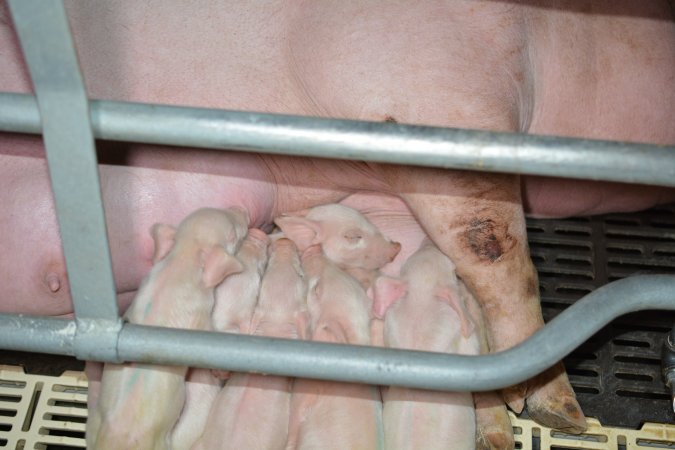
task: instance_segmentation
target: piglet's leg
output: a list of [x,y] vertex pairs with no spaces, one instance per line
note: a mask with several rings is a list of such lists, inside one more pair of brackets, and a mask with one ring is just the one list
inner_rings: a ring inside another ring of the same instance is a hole
[[[521,202],[518,176],[422,168],[381,166],[382,175],[394,191],[400,194],[427,233],[443,252],[451,258],[457,267],[457,272],[477,298],[482,307],[487,324],[490,347],[494,352],[514,346],[528,337],[544,324],[539,299],[537,275],[529,256],[524,215]],[[533,392],[537,410],[547,412],[533,417],[544,424],[579,432],[585,429],[585,419],[566,376],[553,377],[549,382],[538,388],[542,393]],[[505,398],[511,407],[518,412],[523,408],[526,386],[522,385],[505,391]]]
[[502,399],[495,390],[488,392],[477,392],[473,394],[473,397],[476,410],[476,448],[479,450],[511,450],[515,448],[515,444],[512,426],[506,408]]
[[[513,450],[515,446],[512,424],[502,397],[498,392],[493,391],[487,392],[474,392],[473,397],[476,413],[476,450]],[[459,282],[459,292],[476,326],[476,330],[480,344],[481,354],[489,353],[489,348],[486,324],[481,309],[474,297],[466,287],[464,283]]]
[[85,372],[88,382],[87,409],[89,413],[86,433],[87,447],[92,449],[92,443],[95,436],[100,428],[102,420],[101,413],[97,408],[98,400],[101,388],[101,381],[103,369],[103,363],[94,361],[87,361],[85,367]]

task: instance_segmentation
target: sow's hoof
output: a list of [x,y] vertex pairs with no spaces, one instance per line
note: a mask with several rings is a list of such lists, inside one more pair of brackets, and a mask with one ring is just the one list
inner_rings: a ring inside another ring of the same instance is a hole
[[585,431],[587,427],[585,417],[578,403],[574,397],[566,396],[559,398],[549,398],[542,400],[531,397],[527,399],[527,408],[528,414],[534,421],[545,426],[573,434],[579,434]]
[[502,390],[502,396],[505,402],[509,407],[513,411],[517,414],[519,414],[523,411],[525,404],[525,399],[527,391],[527,386],[526,382],[517,385],[506,388]]
[[530,381],[530,392],[527,398],[527,408],[529,416],[538,423],[551,428],[558,429],[567,433],[578,434],[586,430],[587,426],[585,417],[578,403],[574,392],[569,382],[562,363],[559,363]]

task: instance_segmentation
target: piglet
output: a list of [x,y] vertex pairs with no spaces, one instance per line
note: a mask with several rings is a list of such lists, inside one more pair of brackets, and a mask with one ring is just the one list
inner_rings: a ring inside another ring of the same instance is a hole
[[[215,290],[215,303],[212,314],[213,330],[237,333],[247,333],[257,300],[262,276],[267,262],[267,248],[269,240],[266,234],[258,229],[251,229],[235,255],[244,268],[242,272],[228,276]],[[227,372],[196,368],[190,368],[186,381],[186,397],[185,404],[171,437],[174,449],[189,449],[197,440],[204,430],[210,409],[222,387],[222,379],[226,378]]]
[[269,238],[264,232],[258,229],[250,229],[247,236],[236,255],[238,260],[242,263],[244,270],[240,273],[230,276],[221,284],[217,288],[215,294],[215,304],[212,316],[213,328],[218,331],[236,333],[248,334],[252,317],[257,303],[262,279],[267,263]]
[[[214,288],[228,275],[240,272],[244,268],[233,255],[246,234],[248,222],[247,214],[240,209],[220,210],[205,208],[192,213],[176,229],[167,225],[156,225],[151,229],[155,245],[154,266],[140,287],[137,295],[124,316],[130,323],[176,328],[205,330],[211,328],[210,316],[214,301]],[[86,431],[87,448],[101,450],[126,448],[141,449],[170,449],[169,434],[179,417],[185,399],[184,380],[188,367],[178,367],[128,363],[123,365],[106,364],[103,372],[99,397],[95,408],[90,414]]]
[[[382,405],[378,387],[359,384],[332,382],[297,378],[293,390],[287,449],[383,449]],[[304,252],[302,258],[303,268],[308,278],[308,307],[310,314],[312,340],[335,343],[365,345],[371,345],[370,326],[372,304],[360,284],[323,255],[319,246],[311,246]]]
[[320,245],[326,257],[335,263],[340,269],[371,271],[382,267],[394,259],[401,249],[401,245],[396,242],[392,242],[385,238],[380,231],[359,212],[349,207],[338,204],[327,204],[298,212],[281,216],[275,219],[275,224],[281,229],[285,236],[295,242],[300,252],[304,252],[309,246]]
[[[385,314],[384,342],[387,347],[464,354],[480,354],[480,343],[475,319],[469,311],[479,311],[472,305],[468,306],[464,303],[473,297],[461,294],[453,263],[427,239],[416,253],[408,259],[402,269],[400,280],[384,277],[376,279],[374,287],[375,311],[380,315]],[[471,393],[438,392],[396,387],[390,387],[384,395],[384,419],[385,441],[387,449],[475,449],[475,412]]]
[[170,434],[171,448],[175,450],[187,450],[194,444],[202,433],[206,424],[209,411],[222,387],[222,381],[220,377],[215,375],[212,370],[192,367],[188,370],[185,383],[185,400],[184,405],[176,424]]
[[[274,221],[285,236],[293,240],[302,252],[312,245],[320,245],[325,255],[340,268],[358,280],[364,289],[369,289],[373,281],[379,274],[379,269],[394,260],[401,249],[401,244],[387,239],[365,216],[355,209],[341,204],[327,204],[279,217]],[[382,346],[382,322],[376,319],[371,322],[372,345]]]
[[[245,449],[249,450],[264,449],[283,449],[287,438],[291,391],[291,380],[287,377],[233,373],[219,394],[212,408],[203,434],[192,449]],[[264,336],[293,339],[303,339],[307,336],[306,286],[296,246],[289,239],[279,239],[270,246],[271,254],[263,277],[257,304],[250,324],[250,334]]]

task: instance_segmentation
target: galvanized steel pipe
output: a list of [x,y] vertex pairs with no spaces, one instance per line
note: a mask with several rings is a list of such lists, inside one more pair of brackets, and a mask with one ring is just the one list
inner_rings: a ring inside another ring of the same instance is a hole
[[[90,101],[91,119],[95,136],[101,139],[206,148],[370,161],[449,168],[650,184],[675,187],[675,147],[482,131],[292,116],[107,101]],[[39,118],[34,98],[28,95],[0,93],[0,131],[40,133]]]
[[[524,381],[556,363],[613,319],[629,312],[648,309],[675,310],[675,275],[646,275],[627,278],[611,283],[591,293],[571,306],[526,341],[511,349],[499,353],[481,356],[464,356],[360,346],[351,346],[220,333],[180,330],[125,324],[119,334],[117,353],[120,361],[182,365],[302,377],[452,391],[474,391],[498,389]],[[33,318],[28,321],[5,315],[0,317],[0,347],[17,350],[39,351],[80,356],[72,345],[74,338],[72,322],[55,319]]]

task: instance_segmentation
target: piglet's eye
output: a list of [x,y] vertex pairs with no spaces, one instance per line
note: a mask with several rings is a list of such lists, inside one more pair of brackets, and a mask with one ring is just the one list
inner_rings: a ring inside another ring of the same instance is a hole
[[362,235],[357,233],[348,233],[343,236],[349,243],[354,244],[358,243],[362,238]]

